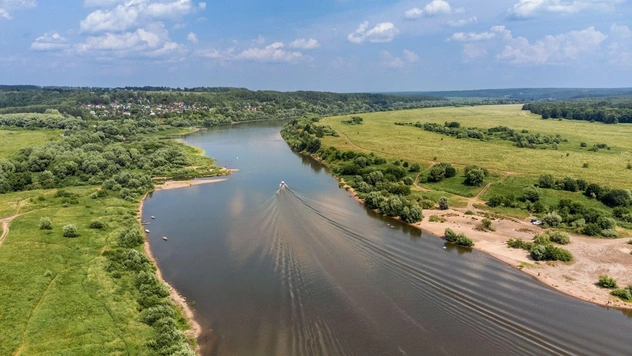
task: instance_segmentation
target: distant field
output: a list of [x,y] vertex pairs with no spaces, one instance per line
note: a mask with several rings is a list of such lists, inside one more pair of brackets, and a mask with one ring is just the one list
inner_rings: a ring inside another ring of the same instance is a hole
[[17,153],[22,148],[33,146],[40,146],[45,142],[60,138],[61,130],[39,130],[35,131],[27,130],[0,130],[0,158],[8,157]]
[[[559,178],[570,176],[601,184],[608,184],[614,187],[630,188],[632,180],[632,170],[625,168],[632,159],[632,125],[620,124],[614,125],[566,120],[543,120],[538,116],[521,110],[521,105],[498,105],[490,106],[432,108],[355,115],[364,118],[363,125],[348,125],[340,123],[351,116],[329,117],[320,122],[329,125],[340,133],[340,137],[325,137],[322,143],[342,149],[362,149],[375,152],[392,159],[397,158],[426,165],[433,161],[446,161],[460,168],[470,164],[476,164],[485,167],[500,176],[507,172],[513,172],[534,179],[547,172]],[[471,139],[459,139],[423,130],[413,126],[397,126],[394,122],[418,122],[442,123],[446,121],[457,121],[464,127],[490,128],[497,126],[506,126],[516,130],[527,130],[533,134],[552,135],[559,134],[568,141],[560,144],[558,150],[521,148],[515,147],[513,142],[496,140],[488,142]],[[598,143],[606,144],[612,148],[591,152],[587,149]],[[587,144],[586,148],[579,147],[582,142]],[[585,163],[589,164],[587,168],[582,168]]]

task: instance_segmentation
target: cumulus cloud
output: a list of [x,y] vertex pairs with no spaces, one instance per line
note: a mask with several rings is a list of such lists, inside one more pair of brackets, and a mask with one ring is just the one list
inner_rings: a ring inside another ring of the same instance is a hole
[[85,42],[77,44],[73,47],[76,53],[82,55],[91,55],[110,58],[115,57],[162,57],[179,53],[183,50],[182,45],[169,40],[168,33],[161,25],[154,25],[147,28],[140,28],[133,32],[113,33],[106,33],[102,35],[88,37]]
[[[423,9],[416,7],[409,10],[404,13],[405,18],[410,19],[417,19],[423,17],[427,17],[441,15],[447,15],[453,12],[450,5],[447,1],[441,0],[434,0],[427,4]],[[465,10],[463,8],[459,8],[457,13],[461,13]]]
[[612,40],[608,47],[608,59],[610,64],[623,69],[632,69],[632,31],[628,26],[613,24],[610,28],[610,32]]
[[605,11],[613,9],[616,4],[624,2],[626,0],[520,0],[507,11],[510,18],[523,19],[532,18],[546,13],[563,14],[573,14],[588,10],[598,10]]
[[313,39],[307,39],[301,38],[295,40],[289,44],[290,49],[291,48],[302,49],[308,50],[309,49],[314,49],[320,47],[320,43],[317,40]]
[[305,59],[301,52],[295,51],[288,51],[284,49],[285,45],[281,42],[276,42],[262,48],[253,47],[245,50],[238,54],[235,58],[242,60],[250,60],[264,62],[296,62]]
[[486,49],[478,44],[472,43],[466,43],[465,45],[464,43],[462,55],[464,61],[469,61],[483,57],[485,57],[488,53]]
[[62,37],[56,31],[51,33],[45,33],[43,36],[39,37],[31,44],[30,49],[37,51],[53,51],[65,49],[69,47],[69,44],[67,43],[67,39]]
[[[80,28],[82,32],[90,33],[107,32],[123,32],[135,27],[150,23],[154,21],[167,20],[178,20],[184,16],[206,8],[206,3],[200,3],[197,5],[191,0],[135,0],[122,3],[112,0],[90,0],[89,5],[91,6],[104,7],[90,13],[80,24]],[[116,5],[113,9],[110,7]]]
[[402,51],[402,57],[396,56],[385,50],[382,50],[379,55],[380,59],[380,65],[387,68],[400,68],[404,67],[408,64],[415,63],[419,61],[419,56],[412,51],[406,49]]
[[448,25],[452,27],[462,27],[468,25],[468,24],[477,23],[478,21],[476,16],[471,17],[467,19],[453,20],[448,21],[447,24]]
[[399,33],[399,29],[397,29],[393,23],[388,22],[378,23],[374,28],[369,28],[369,21],[363,21],[356,30],[348,35],[347,40],[353,43],[358,44],[366,42],[377,43],[382,43],[391,42]]
[[568,61],[574,61],[581,54],[594,52],[607,37],[606,35],[598,31],[592,26],[580,31],[573,31],[563,34],[559,34],[554,36],[548,35],[532,44],[526,39],[522,37],[513,38],[509,40],[502,52],[496,57],[500,60],[505,60],[515,64],[539,65],[548,63],[561,64]]
[[0,19],[4,18],[9,20],[12,19],[12,13],[16,11],[24,10],[36,7],[38,3],[34,0],[0,0]]
[[197,44],[199,41],[196,34],[192,32],[190,32],[187,36],[187,40],[192,43],[195,44]]
[[496,38],[502,38],[507,39],[511,37],[511,31],[506,30],[505,26],[494,26],[488,31],[479,33],[469,32],[470,33],[460,32],[455,33],[450,37],[445,40],[447,41],[466,42],[485,41],[490,40]]

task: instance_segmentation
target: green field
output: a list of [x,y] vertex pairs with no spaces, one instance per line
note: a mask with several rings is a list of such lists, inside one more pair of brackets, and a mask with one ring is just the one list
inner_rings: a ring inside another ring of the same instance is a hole
[[39,130],[35,131],[29,130],[0,130],[0,158],[5,158],[15,154],[22,148],[42,145],[45,142],[60,138],[61,132],[60,130]]
[[[20,215],[10,224],[10,231],[0,247],[0,327],[0,355],[24,354],[62,354],[66,355],[105,354],[151,354],[145,343],[153,337],[153,328],[138,321],[139,311],[137,305],[133,274],[125,273],[118,280],[105,270],[109,260],[102,253],[116,246],[116,234],[124,225],[135,222],[136,204],[117,198],[91,199],[87,197],[95,188],[70,188],[66,190],[79,195],[78,203],[63,208],[59,198],[54,198],[55,190],[22,192],[0,195],[0,205],[14,208],[3,210],[2,216],[15,214],[18,201],[22,201]],[[76,224],[80,236],[76,238],[62,237],[62,226],[69,223]],[[53,222],[53,230],[48,232],[38,228],[40,217],[49,217]],[[103,230],[89,229],[88,224],[97,219],[106,223],[108,227]],[[30,199],[36,196],[40,199]]]
[[[391,159],[401,159],[426,166],[432,161],[442,161],[451,163],[459,168],[469,164],[476,164],[487,168],[499,177],[510,171],[527,176],[534,180],[542,174],[549,173],[559,178],[570,176],[601,184],[607,184],[615,187],[630,188],[632,180],[632,170],[625,168],[632,159],[632,125],[624,124],[610,125],[581,121],[559,120],[543,120],[538,116],[521,110],[521,105],[498,105],[496,106],[448,107],[360,114],[364,121],[363,125],[345,125],[341,121],[348,120],[351,116],[330,117],[319,121],[325,125],[329,125],[340,133],[340,137],[324,137],[323,144],[327,146],[332,145],[340,149],[355,149],[371,151]],[[397,126],[394,122],[409,122],[413,124],[418,121],[422,123],[431,122],[442,124],[447,121],[457,121],[464,127],[489,128],[504,125],[515,130],[527,130],[533,134],[552,135],[559,134],[568,141],[560,144],[558,149],[535,149],[515,147],[513,142],[496,140],[484,141],[473,139],[460,139],[431,132],[412,126]],[[587,149],[598,143],[606,143],[611,150],[602,149],[592,153]],[[586,148],[579,147],[582,142],[587,144]],[[589,168],[582,168],[585,162]]]

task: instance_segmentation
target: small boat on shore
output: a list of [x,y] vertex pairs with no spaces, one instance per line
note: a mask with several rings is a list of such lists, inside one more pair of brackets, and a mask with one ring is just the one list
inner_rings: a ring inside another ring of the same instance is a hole
[[146,233],[150,233],[150,230],[149,229],[145,229],[145,231]]
[[163,236],[163,240],[167,241],[168,240],[166,236]]

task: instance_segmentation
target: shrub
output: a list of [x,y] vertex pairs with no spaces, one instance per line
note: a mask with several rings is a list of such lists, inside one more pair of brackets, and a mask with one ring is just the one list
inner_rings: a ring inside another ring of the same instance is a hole
[[472,240],[461,233],[462,234],[457,234],[452,230],[446,227],[445,232],[445,237],[447,241],[458,245],[469,247],[473,246],[474,244]]
[[463,214],[468,215],[473,215],[476,213],[472,212],[474,211],[468,210]]
[[550,174],[544,174],[546,175],[541,175],[539,179],[539,187],[544,188],[553,188],[555,184],[555,178]]
[[618,288],[617,283],[615,279],[609,276],[605,275],[601,275],[599,278],[598,285],[603,288],[607,288],[614,289]]
[[547,213],[543,218],[543,223],[545,227],[557,227],[563,220],[561,216],[555,212],[550,212],[552,213]]
[[433,215],[429,217],[429,222],[439,222],[443,223],[447,221],[445,218],[440,217],[436,215]]
[[543,245],[534,245],[530,252],[532,258],[536,261],[541,261],[546,259],[546,247]]
[[410,165],[409,172],[419,172],[421,171],[421,167],[418,163],[414,163]]
[[550,239],[552,242],[564,245],[570,243],[570,237],[567,233],[561,232],[553,232],[553,233],[549,235]]
[[536,235],[533,239],[533,243],[536,245],[548,245],[550,242],[550,237],[549,235],[545,233],[543,233]]
[[445,210],[449,209],[449,202],[447,197],[441,197],[439,200],[439,207],[441,210]]
[[607,238],[616,238],[618,237],[618,233],[613,229],[603,229],[600,234],[604,237]]
[[486,218],[482,220],[482,225],[484,229],[489,230],[493,230],[492,225],[492,221],[489,219]]
[[403,183],[408,186],[413,185],[414,181],[413,178],[409,177],[405,177],[403,180]]
[[105,224],[101,221],[97,220],[95,220],[90,223],[89,228],[94,229],[101,229],[105,228]]
[[467,171],[466,176],[465,182],[467,185],[476,186],[481,186],[484,182],[485,176],[486,178],[485,170],[484,170],[480,168],[475,168]]
[[121,247],[132,248],[142,244],[144,242],[144,238],[141,234],[138,229],[123,229],[119,234],[119,244]]
[[523,196],[524,200],[532,202],[537,202],[540,198],[542,193],[541,193],[540,189],[539,189],[535,187],[532,186],[524,188],[523,192]]
[[47,217],[42,217],[40,220],[39,225],[39,229],[42,230],[52,230],[52,221]]
[[611,292],[611,295],[618,297],[626,301],[632,301],[632,286],[628,286],[628,288],[621,289],[617,289]]
[[508,247],[512,248],[523,249],[529,251],[532,249],[534,243],[525,241],[523,239],[519,238],[517,239],[509,239],[507,242]]
[[584,226],[582,230],[582,233],[588,236],[597,236],[601,234],[602,230],[599,226],[599,225],[593,223],[589,223]]
[[78,235],[77,229],[75,225],[71,224],[66,224],[68,225],[63,226],[62,230],[63,232],[63,236],[66,237],[72,238],[73,237],[77,237]]

